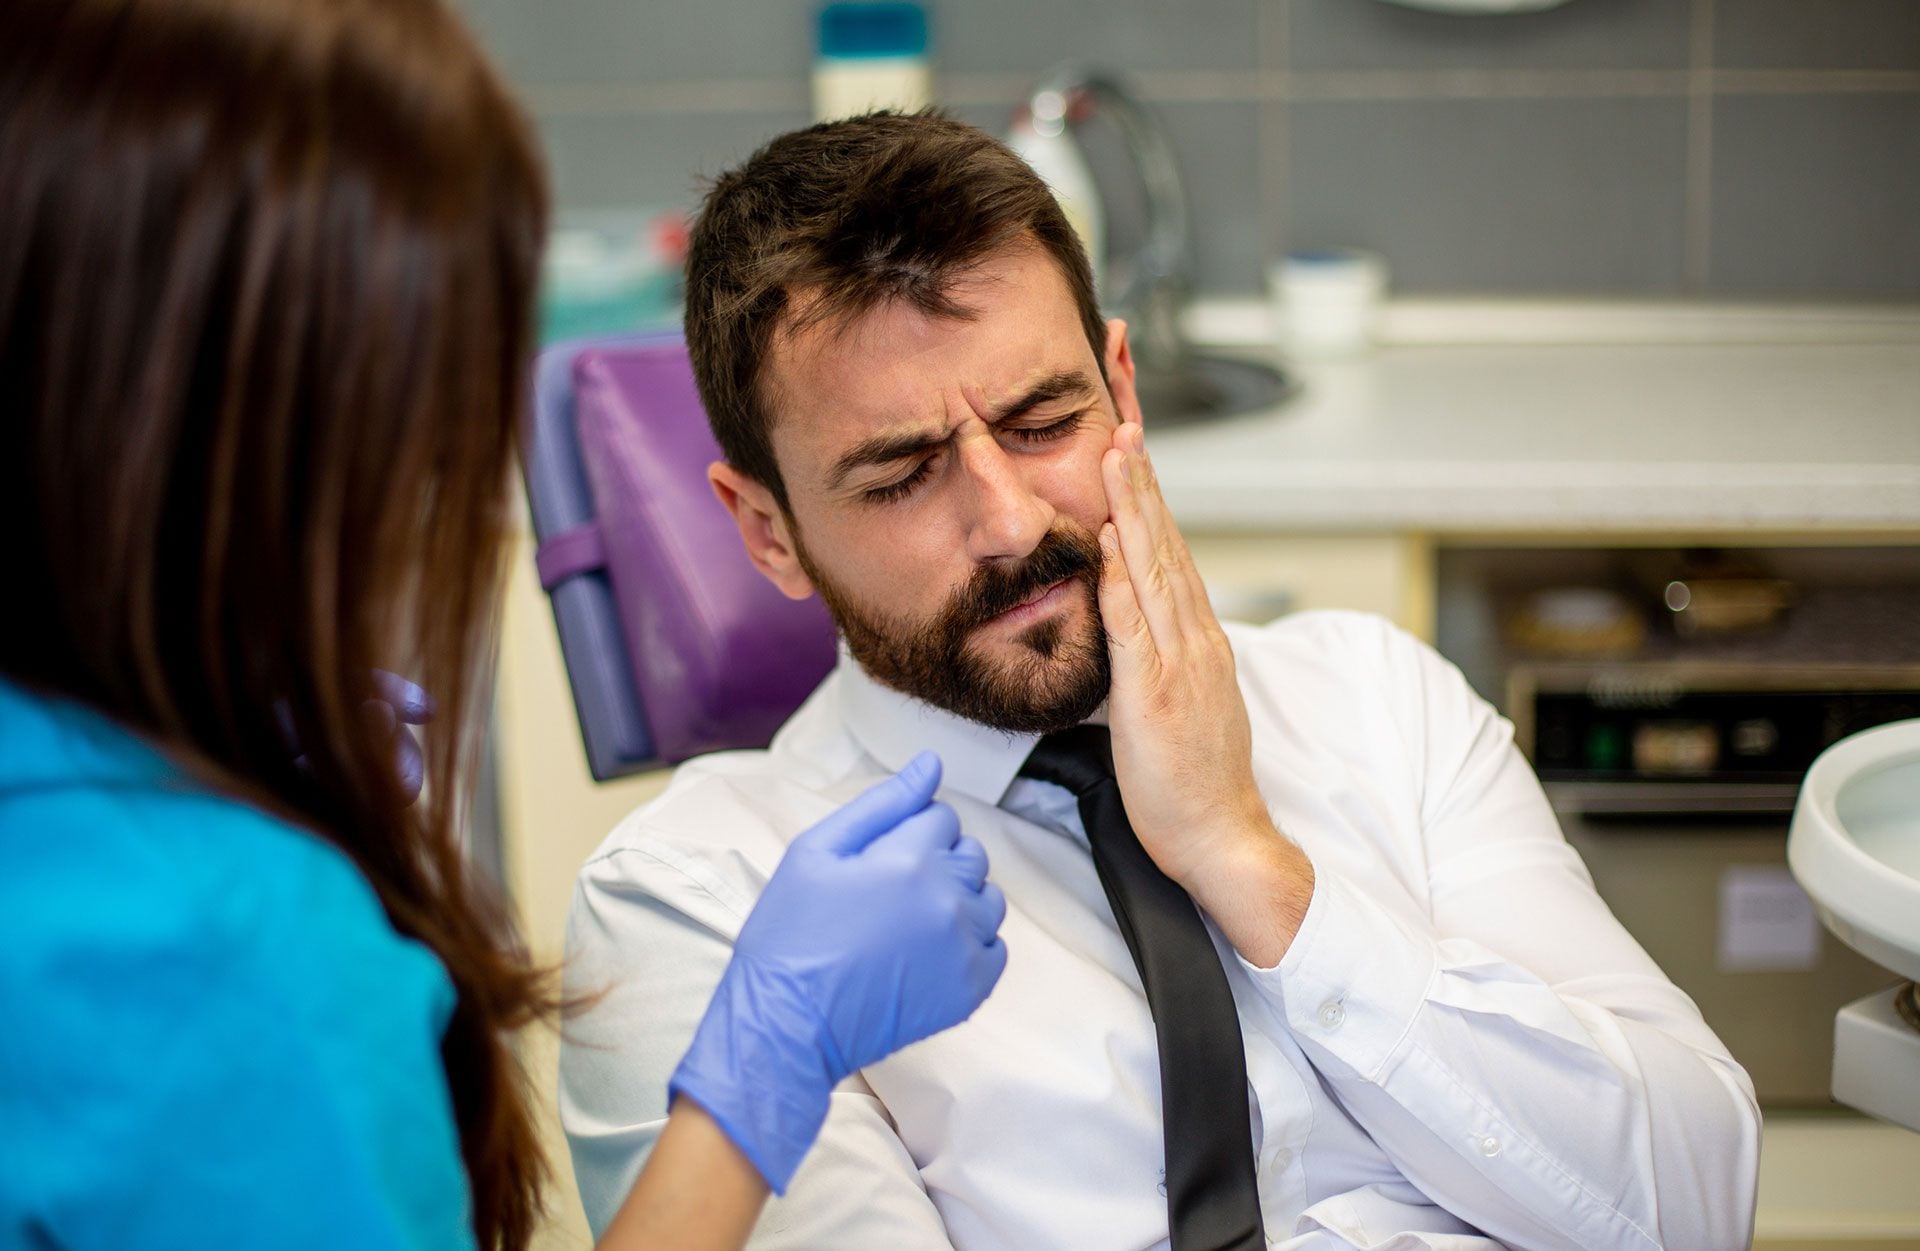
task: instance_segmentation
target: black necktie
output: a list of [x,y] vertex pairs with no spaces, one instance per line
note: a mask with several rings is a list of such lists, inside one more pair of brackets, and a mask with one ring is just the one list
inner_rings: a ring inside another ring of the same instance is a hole
[[1172,1251],[1258,1251],[1265,1246],[1254,1169],[1244,1056],[1238,1017],[1223,968],[1197,908],[1183,889],[1159,870],[1136,837],[1123,806],[1113,767],[1109,730],[1097,725],[1083,725],[1042,738],[1020,771],[1023,775],[1063,786],[1076,795],[1096,869],[1141,978],[1155,1027],[1160,1062],[1169,1220]]

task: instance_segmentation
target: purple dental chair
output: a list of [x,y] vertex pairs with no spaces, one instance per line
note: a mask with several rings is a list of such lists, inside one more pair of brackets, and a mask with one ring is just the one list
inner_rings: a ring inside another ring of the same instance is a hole
[[751,566],[731,517],[713,496],[704,473],[718,457],[680,336],[654,334],[578,340],[545,349],[536,362],[531,427],[524,467],[541,582],[551,599],[590,769],[598,782],[714,750],[762,746],[833,666],[833,625],[819,601],[788,601]]

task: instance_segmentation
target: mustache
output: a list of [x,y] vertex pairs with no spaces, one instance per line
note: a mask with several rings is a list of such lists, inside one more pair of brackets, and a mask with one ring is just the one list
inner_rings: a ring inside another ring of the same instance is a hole
[[967,583],[955,592],[941,617],[951,634],[964,633],[1013,608],[1045,588],[1070,577],[1096,582],[1104,560],[1097,539],[1088,532],[1062,527],[1048,531],[1036,548],[1016,565],[992,564],[979,566]]

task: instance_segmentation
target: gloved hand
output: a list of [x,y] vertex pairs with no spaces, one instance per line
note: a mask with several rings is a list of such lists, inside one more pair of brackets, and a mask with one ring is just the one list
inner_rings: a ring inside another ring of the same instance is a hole
[[421,746],[409,726],[422,726],[432,718],[436,709],[435,701],[424,689],[404,678],[384,670],[375,669],[373,675],[376,698],[365,701],[361,708],[373,732],[391,736],[402,793],[409,804],[418,798],[424,782],[424,767]]
[[689,1096],[706,1109],[774,1189],[781,1194],[820,1129],[833,1087],[854,1071],[969,1017],[998,981],[1008,956],[998,933],[1007,905],[998,887],[986,882],[988,858],[978,841],[961,835],[956,813],[931,799],[942,775],[939,757],[924,751],[893,777],[878,784],[794,839],[742,928],[728,967],[670,1087],[671,1097]]
[[[418,798],[424,783],[424,766],[421,745],[408,726],[424,726],[436,712],[435,702],[425,690],[405,678],[377,668],[372,673],[373,697],[362,701],[361,710],[368,732],[391,742],[401,793],[408,806]],[[307,768],[307,759],[292,723],[291,713],[283,700],[275,704],[275,712],[282,734],[297,766]]]

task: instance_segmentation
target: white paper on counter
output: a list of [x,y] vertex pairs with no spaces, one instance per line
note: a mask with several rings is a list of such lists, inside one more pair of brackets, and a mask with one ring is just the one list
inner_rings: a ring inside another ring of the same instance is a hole
[[1820,928],[1812,902],[1785,866],[1760,864],[1730,865],[1721,875],[1719,895],[1718,964],[1721,970],[1739,972],[1805,970],[1816,966],[1820,951]]

